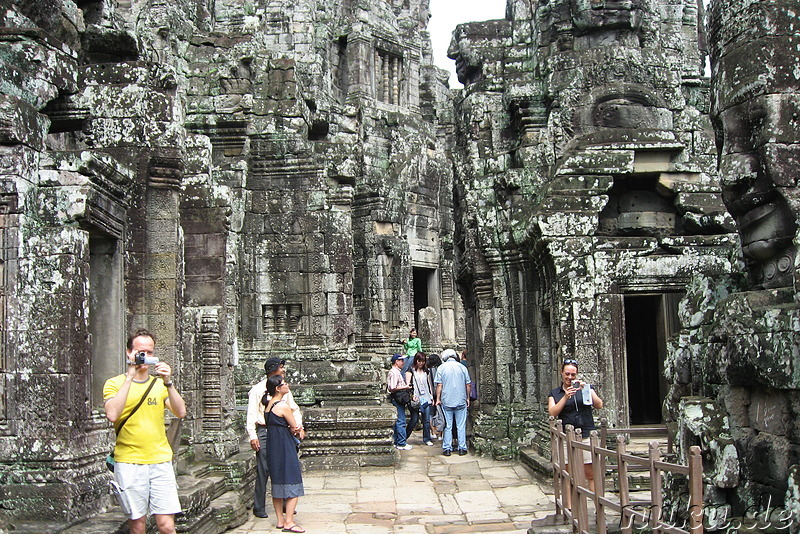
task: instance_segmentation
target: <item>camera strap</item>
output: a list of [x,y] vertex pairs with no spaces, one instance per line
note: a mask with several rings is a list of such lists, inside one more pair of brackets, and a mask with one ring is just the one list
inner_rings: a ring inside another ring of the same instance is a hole
[[123,427],[127,421],[138,409],[143,403],[145,399],[151,390],[156,380],[154,376],[151,380],[149,385],[141,398],[137,404],[133,409],[129,415],[117,425],[115,425],[115,432],[118,437]]

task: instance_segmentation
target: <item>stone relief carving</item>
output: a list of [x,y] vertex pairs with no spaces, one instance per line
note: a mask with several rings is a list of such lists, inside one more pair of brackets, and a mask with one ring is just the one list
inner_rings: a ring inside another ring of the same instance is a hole
[[[789,72],[787,65],[797,60],[790,52],[799,40],[795,35],[783,33],[796,22],[790,13],[772,3],[761,5],[742,3],[742,16],[735,16],[729,8],[718,2],[711,5],[710,14],[711,57],[716,83],[713,91],[712,114],[717,126],[717,142],[720,153],[719,166],[722,177],[723,197],[738,226],[744,254],[750,267],[752,284],[757,288],[783,287],[796,285],[798,215],[800,206],[796,168],[800,158],[799,131],[796,119],[800,110],[800,97],[795,76]],[[746,20],[765,20],[748,28]]]

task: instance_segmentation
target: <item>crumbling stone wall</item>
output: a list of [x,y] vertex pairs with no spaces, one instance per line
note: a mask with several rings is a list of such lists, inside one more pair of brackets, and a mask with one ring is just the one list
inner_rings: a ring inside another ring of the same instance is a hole
[[[432,66],[426,0],[359,3],[259,1],[87,2],[30,0],[4,5],[0,20],[2,35],[0,242],[2,341],[0,356],[0,504],[4,518],[18,526],[29,520],[52,522],[42,529],[54,531],[109,505],[102,462],[113,437],[100,409],[103,380],[122,370],[123,341],[129,329],[145,325],[156,334],[159,357],[170,363],[189,410],[177,456],[180,477],[219,472],[235,495],[218,496],[219,485],[187,477],[187,510],[181,528],[218,532],[242,520],[251,480],[251,455],[238,455],[243,434],[237,408],[269,355],[287,358],[299,398],[314,405],[316,385],[328,385],[317,402],[335,406],[338,383],[370,407],[360,417],[357,408],[326,421],[318,433],[337,432],[336,422],[369,435],[372,457],[393,461],[388,428],[365,428],[386,418],[381,389],[385,359],[422,309],[443,345],[464,341],[463,315],[454,290],[450,167],[447,157],[452,120],[444,73]],[[318,454],[335,453],[335,439],[326,446],[314,445]],[[426,303],[414,288],[428,288]]]

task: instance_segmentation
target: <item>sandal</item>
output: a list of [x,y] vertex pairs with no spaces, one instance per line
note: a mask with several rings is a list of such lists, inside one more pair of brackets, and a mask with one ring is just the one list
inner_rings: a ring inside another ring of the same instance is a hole
[[299,526],[299,525],[295,524],[290,527],[286,528],[288,527],[283,528],[283,532],[303,533],[306,531]]

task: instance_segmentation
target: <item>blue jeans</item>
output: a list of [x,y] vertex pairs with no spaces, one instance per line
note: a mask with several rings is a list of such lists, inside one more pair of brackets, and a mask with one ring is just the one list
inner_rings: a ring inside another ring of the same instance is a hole
[[420,406],[419,414],[422,420],[423,430],[423,442],[427,442],[431,441],[430,413],[432,404],[426,404]]
[[443,444],[443,450],[452,450],[453,428],[454,422],[457,431],[458,447],[459,450],[467,450],[466,435],[466,428],[467,406],[465,405],[458,407],[449,407],[442,405],[446,422],[446,427],[444,431]]
[[420,414],[419,409],[413,409],[409,406],[409,413],[410,417],[408,421],[406,427],[406,438],[408,439],[411,435],[415,428],[419,420]]
[[400,405],[393,399],[390,400],[397,410],[397,418],[394,427],[394,444],[401,447],[406,445],[407,436],[406,423],[406,411],[405,407]]

